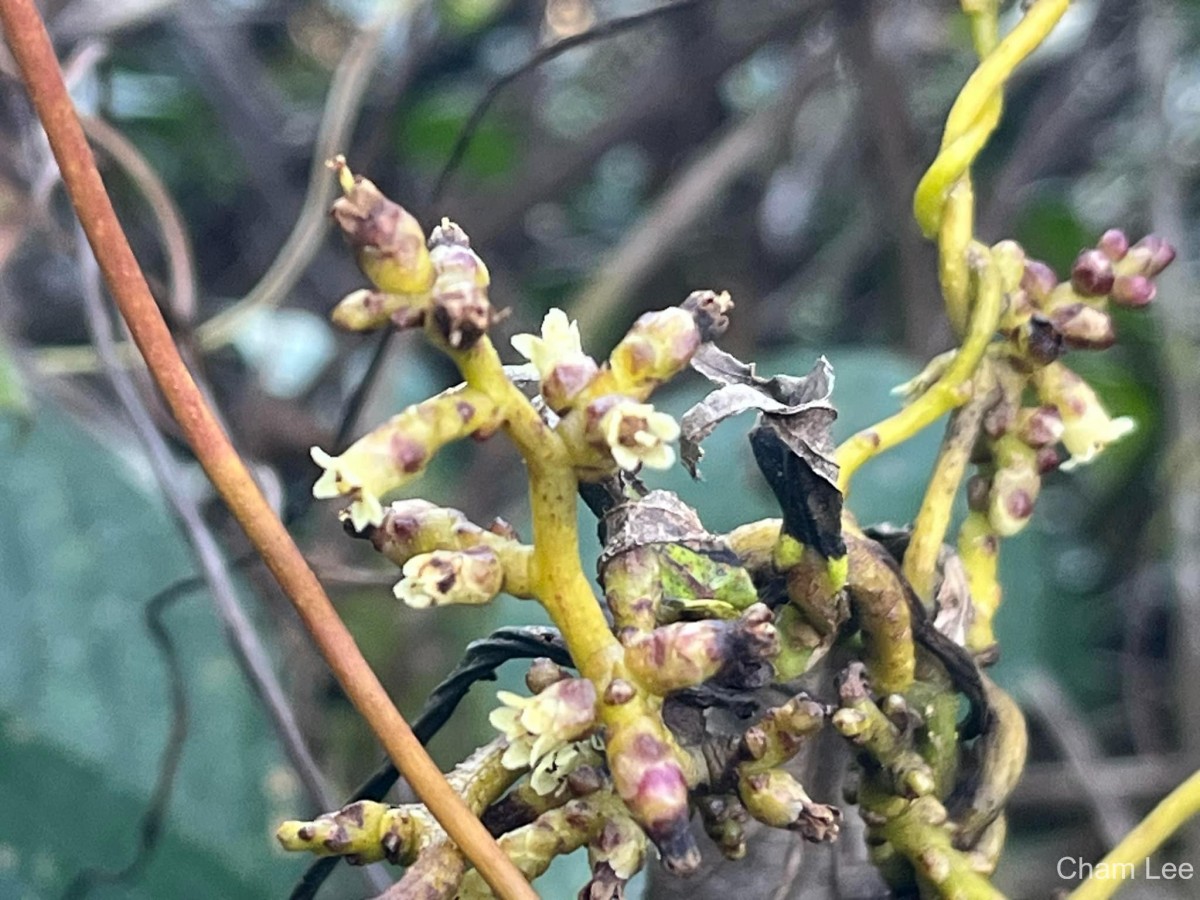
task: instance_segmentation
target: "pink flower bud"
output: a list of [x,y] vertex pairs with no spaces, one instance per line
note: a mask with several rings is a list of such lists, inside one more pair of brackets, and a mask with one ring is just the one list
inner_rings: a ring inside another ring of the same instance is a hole
[[1071,282],[1076,291],[1083,296],[1107,296],[1112,289],[1114,278],[1112,263],[1108,256],[1100,250],[1083,250],[1077,257],[1072,267]]
[[1171,244],[1158,235],[1150,234],[1138,241],[1130,250],[1130,255],[1140,264],[1140,273],[1150,278],[1154,277],[1163,271],[1174,259],[1176,255],[1176,250]]
[[1129,249],[1129,240],[1125,233],[1118,229],[1110,229],[1103,234],[1097,244],[1098,249],[1114,263],[1124,258]]
[[1042,407],[1022,409],[1018,416],[1018,437],[1030,447],[1037,448],[1056,445],[1062,438],[1065,428],[1061,415],[1055,406],[1042,406]]
[[1078,302],[1054,309],[1049,316],[1052,323],[1062,336],[1067,346],[1079,349],[1106,349],[1114,344],[1116,336],[1111,318],[1107,313],[1087,304]]
[[1111,296],[1112,301],[1121,306],[1132,308],[1138,308],[1148,305],[1156,295],[1156,284],[1149,278],[1142,275],[1123,275],[1116,278]]
[[1038,260],[1030,259],[1025,262],[1025,271],[1021,281],[1021,287],[1025,289],[1036,306],[1046,298],[1058,283],[1057,274],[1046,264]]

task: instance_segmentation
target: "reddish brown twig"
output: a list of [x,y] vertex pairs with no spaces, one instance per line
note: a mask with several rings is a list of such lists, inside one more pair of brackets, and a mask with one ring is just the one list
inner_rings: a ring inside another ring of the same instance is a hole
[[536,898],[536,894],[445,780],[387,694],[285,528],[266,501],[186,369],[116,217],[67,90],[48,35],[33,0],[0,0],[0,16],[11,48],[62,173],[63,181],[109,288],[149,368],[202,467],[295,607],[344,690],[381,740],[392,759],[419,796],[499,896],[506,898]]

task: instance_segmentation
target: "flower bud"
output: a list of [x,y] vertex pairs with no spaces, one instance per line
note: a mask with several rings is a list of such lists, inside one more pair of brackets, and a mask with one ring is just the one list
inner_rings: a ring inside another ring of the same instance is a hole
[[1039,474],[1043,475],[1049,472],[1057,470],[1061,464],[1061,459],[1057,451],[1054,447],[1042,447],[1037,449],[1037,469]]
[[394,586],[394,595],[412,609],[449,605],[481,605],[490,602],[503,588],[504,570],[499,558],[491,548],[477,547],[461,551],[441,550],[412,557],[403,567],[403,579]]
[[555,683],[571,677],[568,671],[548,658],[540,657],[533,661],[525,676],[525,684],[533,694],[540,694]]
[[427,294],[397,294],[361,289],[349,294],[335,306],[330,318],[336,326],[351,331],[365,331],[380,328],[392,321],[400,329],[418,326],[422,324],[430,302]]
[[1107,446],[1134,430],[1135,423],[1128,417],[1110,418],[1091,387],[1078,375],[1058,362],[1034,373],[1033,382],[1042,401],[1055,406],[1061,415],[1064,425],[1062,442],[1072,456],[1060,468],[1067,470],[1091,461]]
[[1063,337],[1048,318],[1040,314],[1034,314],[1027,323],[1017,330],[1016,343],[1019,350],[1034,365],[1043,366],[1055,361],[1063,352]]
[[360,176],[351,176],[343,158],[338,156],[331,165],[337,172],[345,194],[333,203],[331,214],[355,250],[359,265],[364,273],[382,291],[399,294],[419,294],[429,290],[434,281],[434,272],[421,227],[413,216],[397,204],[385,197],[372,182]]
[[333,813],[326,813],[311,821],[286,821],[279,826],[275,836],[286,851],[309,851],[318,856],[344,855],[357,865],[386,859],[410,861],[417,829],[405,807],[391,807],[383,803],[363,800],[354,802]]
[[607,742],[607,757],[617,793],[658,849],[664,865],[674,874],[681,875],[695,871],[700,862],[700,854],[690,830],[688,785],[683,771],[660,726],[645,715],[610,727]]
[[384,515],[380,497],[410,481],[422,472],[435,452],[448,442],[498,426],[500,417],[497,408],[487,397],[469,388],[459,388],[445,392],[407,409],[356,442],[336,458],[317,447],[310,449],[313,460],[325,470],[313,487],[313,496],[318,499],[345,497],[350,498],[349,519],[355,532],[363,532],[367,525],[381,525]]
[[1028,294],[1035,306],[1040,304],[1053,290],[1058,283],[1057,274],[1046,264],[1038,260],[1028,259],[1025,264],[1025,270],[1020,285]]
[[1062,438],[1065,428],[1062,418],[1055,406],[1042,406],[1035,408],[1023,408],[1018,414],[1016,425],[1017,433],[1021,441],[1033,448],[1040,448],[1057,444]]
[[[602,900],[608,898],[619,900],[624,896],[623,889],[624,883],[643,868],[647,841],[644,833],[634,820],[627,816],[611,816],[605,823],[598,834],[589,844],[589,863],[600,880],[607,874],[616,880],[616,884],[606,886],[619,888],[615,893],[597,893],[594,889],[589,893],[586,887],[580,895],[591,900]],[[598,879],[594,873],[593,883]]]
[[686,367],[701,343],[701,331],[692,313],[680,307],[672,308],[646,313],[639,317],[626,335],[610,353],[609,364],[617,391],[642,398],[660,384],[668,380]]
[[1106,349],[1115,342],[1115,332],[1110,315],[1081,301],[1056,308],[1049,314],[1050,321],[1061,335],[1067,346],[1078,349]]
[[1156,284],[1149,278],[1142,275],[1121,275],[1116,278],[1111,296],[1113,302],[1123,307],[1136,308],[1148,305],[1156,296]]
[[735,305],[728,292],[714,292],[710,290],[693,291],[680,307],[690,313],[695,320],[702,341],[707,342],[714,341],[724,333],[729,324],[728,313]]
[[1013,536],[1023,530],[1032,515],[1041,484],[1036,458],[1036,450],[1023,442],[1015,434],[1002,437],[995,442],[995,456],[997,468],[991,480],[991,488],[987,513],[989,523],[995,533],[1003,537]]
[[744,825],[749,816],[741,803],[731,796],[707,795],[697,799],[697,805],[706,834],[712,839],[726,859],[733,861],[743,859],[747,851]]
[[755,662],[768,661],[779,652],[779,641],[769,608],[763,604],[754,604],[737,620],[706,620],[663,625],[647,633],[625,628],[619,636],[625,648],[625,660],[631,671],[650,692],[662,695],[700,684],[724,669],[733,681],[733,674],[758,671]]
[[740,755],[747,760],[739,767],[741,772],[761,771],[781,765],[794,757],[800,750],[806,740],[816,734],[823,726],[826,715],[825,708],[802,692],[783,705],[768,710],[758,724],[744,733]]
[[1130,260],[1137,265],[1139,273],[1149,278],[1153,278],[1164,270],[1174,259],[1176,255],[1176,250],[1171,244],[1158,235],[1150,234],[1138,241],[1129,251]]
[[470,247],[467,237],[460,227],[448,219],[444,219],[430,236],[430,254],[437,278],[431,288],[432,304],[432,322],[436,333],[451,350],[466,350],[471,348],[489,328],[494,318],[487,291],[491,279],[486,266]]
[[1020,244],[1012,240],[1004,240],[991,247],[993,263],[996,265],[1000,278],[1002,290],[1005,294],[1019,289],[1024,276],[1026,261],[1025,253]]
[[840,829],[841,811],[835,807],[813,802],[800,784],[792,775],[779,768],[739,778],[738,786],[740,797],[747,810],[753,817],[770,826],[795,831],[810,842],[828,842],[836,839]]
[[598,371],[597,363],[583,352],[577,321],[569,321],[562,310],[555,308],[547,312],[542,324],[540,337],[529,334],[519,334],[512,337],[511,342],[514,348],[533,364],[539,375],[542,393],[550,407],[556,412],[563,413],[595,377]]
[[1005,295],[1005,304],[998,325],[998,330],[1006,334],[1012,332],[1025,324],[1034,313],[1035,309],[1027,291],[1021,287]]
[[1117,262],[1123,259],[1129,250],[1129,240],[1125,233],[1118,229],[1111,229],[1103,233],[1097,244],[1097,248],[1112,262]]
[[1071,284],[1080,295],[1093,297],[1107,296],[1112,289],[1114,278],[1112,262],[1101,250],[1083,250],[1077,257],[1073,265],[1071,275]]

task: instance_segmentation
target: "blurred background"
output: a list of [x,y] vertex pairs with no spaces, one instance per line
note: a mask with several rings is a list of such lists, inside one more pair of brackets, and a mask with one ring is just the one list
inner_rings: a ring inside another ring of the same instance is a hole
[[[804,373],[822,353],[834,364],[841,436],[895,410],[891,389],[952,343],[937,290],[935,254],[911,221],[911,190],[935,152],[944,115],[975,60],[956,3],[904,0],[392,0],[53,0],[42,5],[121,218],[189,362],[403,710],[412,716],[470,641],[500,625],[542,620],[528,603],[421,614],[392,600],[393,571],[340,531],[332,503],[311,504],[310,445],[330,448],[452,382],[449,366],[409,334],[389,340],[336,333],[324,318],[335,301],[364,282],[325,217],[334,186],[322,163],[338,151],[428,225],[447,214],[462,224],[492,271],[494,304],[512,309],[498,339],[535,328],[550,305],[580,318],[589,350],[605,352],[639,312],[680,302],[693,288],[729,289],[738,307],[724,346],[768,372]],[[337,805],[382,756],[202,477],[141,368],[97,351],[123,339],[78,236],[42,134],[5,54],[0,110],[0,897],[284,897],[309,860],[280,853],[271,836],[278,821]],[[1119,315],[1116,348],[1067,357],[1138,430],[1085,470],[1049,476],[1032,527],[1004,545],[999,680],[1022,699],[1032,726],[1031,764],[1015,799],[999,885],[1015,897],[1044,897],[1073,883],[1055,873],[1060,857],[1095,859],[1200,762],[1200,309],[1194,286],[1200,138],[1200,4],[1179,0],[1081,0],[1010,84],[1003,123],[975,170],[980,237],[1016,239],[1060,273],[1109,226],[1164,233],[1181,251],[1149,312]],[[689,897],[862,896],[842,877],[863,859],[854,842],[808,849],[776,834],[754,861],[687,884]],[[525,528],[524,478],[517,455],[498,440],[449,449],[411,491],[487,522],[497,514]],[[697,506],[713,531],[773,513],[771,498],[752,465],[742,425],[726,425],[712,438],[701,485],[676,472],[656,480]],[[850,505],[863,523],[911,520],[941,437],[937,427],[863,469]],[[487,737],[493,685],[476,688],[431,749],[447,767]],[[545,897],[570,897],[585,878],[568,862],[538,885]],[[379,888],[343,868],[321,896],[368,896]],[[661,401],[677,414],[704,391],[686,376]],[[246,680],[246,658],[279,681],[274,704]],[[1194,896],[1195,882],[1157,883],[1128,896]],[[1200,840],[1186,834],[1169,852],[1200,865]],[[655,875],[650,896],[677,895]]]

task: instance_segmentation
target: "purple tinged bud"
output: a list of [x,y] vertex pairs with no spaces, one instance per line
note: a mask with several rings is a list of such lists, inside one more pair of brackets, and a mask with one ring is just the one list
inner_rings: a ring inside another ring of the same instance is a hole
[[1158,235],[1150,234],[1141,239],[1131,249],[1130,254],[1139,262],[1141,269],[1141,274],[1151,278],[1159,274],[1173,261],[1176,255],[1176,250],[1171,244]]
[[1039,475],[1045,474],[1058,469],[1061,462],[1061,458],[1056,448],[1050,446],[1038,448],[1036,456],[1036,464]]
[[1132,308],[1138,308],[1148,305],[1156,295],[1156,285],[1148,277],[1140,275],[1123,275],[1116,278],[1111,296],[1112,301],[1121,306]]
[[1061,440],[1065,427],[1061,415],[1055,406],[1042,406],[1035,408],[1022,410],[1020,414],[1018,435],[1022,441],[1031,447],[1038,448],[1055,445]]
[[1062,336],[1067,346],[1079,349],[1106,349],[1114,344],[1116,336],[1111,318],[1107,313],[1084,303],[1075,303],[1055,309],[1049,317],[1054,326]]
[[1047,297],[1059,282],[1057,276],[1047,264],[1038,260],[1030,259],[1025,262],[1025,271],[1021,281],[1021,287],[1025,289],[1033,303],[1037,305]]
[[525,676],[526,685],[532,693],[539,694],[554,684],[571,677],[565,669],[547,658],[542,657],[534,660]]
[[1100,250],[1083,250],[1076,259],[1072,267],[1071,282],[1076,291],[1085,296],[1107,296],[1113,287],[1114,277],[1112,262],[1108,256]]
[[1042,365],[1046,365],[1058,359],[1063,351],[1063,337],[1050,320],[1043,316],[1034,314],[1018,335],[1018,344],[1033,362]]
[[682,308],[692,314],[695,319],[702,341],[712,341],[721,336],[729,325],[728,313],[735,306],[728,292],[716,292],[708,290],[694,292],[681,304]]
[[1103,234],[1097,243],[1097,247],[1110,261],[1117,262],[1124,258],[1129,249],[1129,240],[1125,233],[1118,229],[1110,229]]
[[582,765],[570,772],[566,779],[568,789],[574,797],[579,797],[589,795],[601,789],[605,783],[605,776],[600,770],[593,766],[587,765]]
[[606,687],[603,697],[605,704],[612,706],[622,705],[632,700],[637,695],[634,687],[629,681],[619,678],[614,678]]

